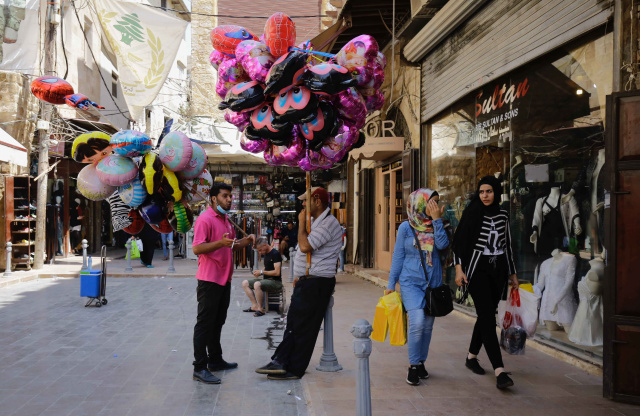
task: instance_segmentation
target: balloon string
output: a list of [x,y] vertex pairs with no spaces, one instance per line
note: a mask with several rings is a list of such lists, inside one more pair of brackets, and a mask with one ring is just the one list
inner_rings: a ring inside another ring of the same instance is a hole
[[312,54],[316,54],[322,56],[330,58],[332,58],[336,55],[334,54],[326,53],[324,52],[314,51],[302,49],[295,47],[290,47],[290,50],[294,50],[308,53]]

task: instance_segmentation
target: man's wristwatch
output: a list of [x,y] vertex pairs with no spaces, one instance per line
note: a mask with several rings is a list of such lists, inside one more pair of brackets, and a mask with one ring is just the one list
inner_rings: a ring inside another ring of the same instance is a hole
[[260,270],[260,276],[264,276],[263,270]]

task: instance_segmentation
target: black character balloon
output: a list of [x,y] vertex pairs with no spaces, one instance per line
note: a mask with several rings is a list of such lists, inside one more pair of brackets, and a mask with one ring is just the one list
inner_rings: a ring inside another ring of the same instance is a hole
[[250,125],[245,130],[245,136],[252,140],[269,139],[271,140],[281,138],[284,136],[290,136],[292,124],[288,123],[274,123],[274,112],[271,104],[264,104],[263,106],[254,110],[251,116]]
[[357,85],[357,81],[348,70],[348,69],[342,66],[329,63],[322,63],[317,65],[312,66],[306,71],[302,77],[304,84],[312,91],[329,95],[336,94],[349,88]]
[[219,109],[223,110],[228,108],[233,111],[238,112],[243,112],[250,111],[260,106],[265,100],[264,88],[257,81],[251,81],[249,82],[243,82],[236,85],[228,92],[225,101],[221,102],[218,106]]
[[266,79],[266,83],[265,94],[274,94],[278,93],[283,89],[299,82],[302,75],[304,73],[308,57],[308,54],[300,51],[292,51],[287,54],[282,56],[274,63],[269,72]]
[[277,114],[274,118],[279,122],[306,123],[316,116],[318,105],[318,98],[308,88],[301,86],[295,86],[287,90],[282,90],[279,96],[275,100],[273,104],[273,108]]
[[324,141],[329,137],[335,136],[340,125],[336,112],[331,102],[327,101],[321,101],[315,118],[307,123],[300,125],[300,131],[303,137],[307,140],[309,148],[313,150],[319,150],[322,146]]

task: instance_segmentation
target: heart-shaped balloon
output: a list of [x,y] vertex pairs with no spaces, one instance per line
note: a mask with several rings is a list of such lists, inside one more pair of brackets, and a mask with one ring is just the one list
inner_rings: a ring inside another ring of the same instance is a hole
[[320,102],[318,110],[314,119],[307,123],[300,125],[300,130],[303,137],[309,142],[310,146],[314,147],[318,144],[321,148],[321,143],[327,138],[336,134],[339,124],[336,112],[333,105],[330,101],[324,100]]
[[349,88],[349,89],[338,94],[333,97],[333,102],[339,114],[344,118],[350,121],[360,130],[364,125],[366,120],[367,110],[366,104],[361,94],[354,88]]
[[245,71],[252,80],[264,83],[270,69],[276,60],[276,58],[270,54],[267,46],[261,42],[250,40],[241,42],[236,49],[236,58],[242,65]]
[[318,107],[318,98],[308,88],[301,86],[294,86],[287,90],[285,89],[281,91],[278,97],[274,100],[273,107],[277,115],[275,118],[280,122],[306,123],[315,117]]
[[320,153],[330,160],[340,160],[349,150],[358,137],[358,131],[354,126],[350,126],[347,124],[340,125],[340,127],[337,135],[326,140],[322,148],[320,149]]
[[237,112],[227,109],[224,115],[225,120],[231,124],[237,127],[239,131],[243,131],[248,126],[250,122],[251,112]]
[[255,140],[263,138],[271,139],[290,135],[292,127],[292,125],[288,123],[274,125],[274,112],[271,104],[264,104],[263,106],[254,110],[251,116],[251,122],[245,131],[245,135],[250,138]]
[[253,140],[247,138],[243,135],[240,140],[240,145],[242,149],[248,152],[253,153],[259,153],[263,152],[268,149],[269,145],[270,145],[269,141],[265,139]]

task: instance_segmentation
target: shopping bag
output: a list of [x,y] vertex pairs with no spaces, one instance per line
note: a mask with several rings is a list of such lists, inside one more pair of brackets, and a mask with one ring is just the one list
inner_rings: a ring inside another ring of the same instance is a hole
[[143,243],[142,240],[137,239],[136,242],[137,248],[139,251],[140,252],[144,251]]
[[522,312],[520,294],[516,288],[511,288],[506,302],[503,306],[504,310],[500,316],[501,328],[500,346],[509,354],[514,355],[523,355],[525,352],[525,346],[527,335],[522,319]]
[[140,257],[140,253],[137,244],[133,243],[135,242],[133,240],[131,243],[131,259],[136,259]]
[[384,303],[382,296],[377,303],[373,323],[373,331],[371,335],[371,339],[379,342],[383,342],[385,341],[388,328],[388,323],[386,313],[386,307]]
[[520,314],[522,325],[527,333],[528,337],[533,337],[537,328],[538,318],[538,314],[541,298],[539,295],[533,293],[519,288],[520,306]]
[[400,294],[397,292],[393,292],[382,297],[382,299],[386,309],[386,314],[389,331],[390,344],[400,346],[406,344],[406,338],[407,326],[406,315],[404,311]]

